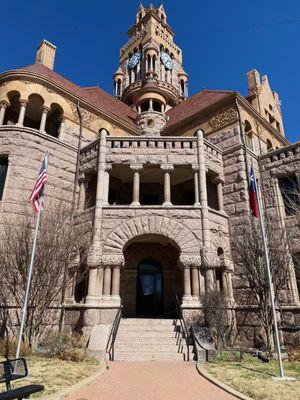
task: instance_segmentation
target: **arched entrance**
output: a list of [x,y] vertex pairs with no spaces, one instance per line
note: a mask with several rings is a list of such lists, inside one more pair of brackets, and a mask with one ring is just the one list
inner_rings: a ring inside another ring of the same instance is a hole
[[137,287],[137,291],[136,308],[137,314],[142,316],[153,315],[163,315],[163,271],[161,266],[159,262],[154,258],[148,257],[139,262],[138,266]]
[[120,290],[120,294],[123,301],[123,310],[124,316],[130,317],[134,316],[163,317],[170,317],[175,315],[175,293],[181,298],[183,290],[182,271],[179,267],[179,251],[173,243],[163,236],[150,234],[137,237],[131,241],[124,250],[125,264],[121,271]]

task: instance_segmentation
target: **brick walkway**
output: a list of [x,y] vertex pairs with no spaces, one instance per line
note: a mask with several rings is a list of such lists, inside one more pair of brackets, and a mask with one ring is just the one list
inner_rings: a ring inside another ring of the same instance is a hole
[[85,388],[68,397],[68,400],[174,400],[178,399],[191,400],[234,400],[236,398],[228,394],[207,381],[199,375],[194,363],[172,362],[131,362],[129,363],[110,363],[109,368],[102,376]]

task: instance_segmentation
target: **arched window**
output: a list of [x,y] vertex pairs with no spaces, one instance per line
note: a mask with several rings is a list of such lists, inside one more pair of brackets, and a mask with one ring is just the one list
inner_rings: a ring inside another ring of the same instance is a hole
[[160,111],[162,110],[161,103],[157,101],[153,101],[153,110],[158,112],[162,112]]
[[13,125],[17,123],[18,122],[18,118],[20,111],[20,93],[16,91],[11,91],[13,92],[8,93],[9,105],[6,110],[4,118],[3,125]]
[[247,120],[245,120],[245,143],[248,148],[252,150],[253,150],[253,139],[252,141],[253,134],[251,125],[249,121]]
[[273,146],[271,141],[268,139],[267,140],[267,150],[268,152],[273,150]]
[[185,84],[183,79],[181,79],[180,82],[180,88],[181,96],[184,97],[185,97]]
[[59,134],[61,122],[63,115],[63,109],[58,104],[54,103],[52,103],[47,118],[46,127],[45,129],[46,133],[52,136],[57,137],[59,136]]
[[121,79],[118,79],[117,84],[117,96],[121,96],[122,95],[121,88]]
[[146,101],[142,103],[141,106],[141,112],[149,111],[150,107],[150,102],[148,101]]
[[29,96],[28,101],[29,99],[26,109],[25,117],[24,122],[24,126],[27,127],[35,129],[39,129],[40,127],[41,120],[42,114],[42,107],[44,103],[44,101],[42,97],[37,94],[33,94]]

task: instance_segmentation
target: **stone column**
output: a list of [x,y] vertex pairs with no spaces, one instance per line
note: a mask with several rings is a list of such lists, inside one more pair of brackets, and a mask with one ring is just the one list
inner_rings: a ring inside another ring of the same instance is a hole
[[110,165],[106,165],[105,172],[105,180],[104,184],[105,186],[104,203],[105,205],[109,205],[109,189],[110,173],[112,169],[112,166]]
[[153,99],[150,99],[149,102],[149,110],[152,111],[153,111]]
[[120,267],[121,266],[117,265],[113,267],[112,284],[112,296],[117,297],[119,297],[120,293]]
[[212,268],[215,262],[215,258],[212,253],[210,237],[209,210],[208,212],[207,191],[206,170],[204,143],[203,131],[198,129],[197,134],[197,151],[199,170],[199,188],[200,196],[201,212],[202,234],[203,247],[202,251],[203,253],[204,263],[206,270],[205,277],[206,291],[213,290],[214,286],[214,274]]
[[191,297],[191,283],[190,266],[188,265],[184,265],[183,267],[183,271],[184,289],[184,298],[188,298]]
[[224,207],[223,192],[223,180],[219,177],[215,179],[215,183],[217,184],[217,188],[218,202],[218,207],[219,211],[224,211]]
[[137,74],[136,72],[137,78],[137,80],[141,79],[141,73],[140,75],[141,67],[141,62],[139,61],[136,68],[137,68]]
[[[102,129],[100,133],[100,140],[98,153],[97,176],[97,182],[96,199],[93,230],[92,243],[90,247],[87,261],[90,269],[89,274],[89,285],[88,294],[86,298],[86,304],[92,304],[98,301],[101,295],[101,289],[98,281],[98,286],[94,283],[95,279],[99,280],[98,274],[102,275],[103,271],[102,268],[97,274],[97,270],[101,263],[101,237],[102,215],[102,209],[104,201],[104,180],[107,148],[106,141],[107,130]],[[92,290],[95,286],[97,290]]]
[[168,165],[163,165],[162,164],[161,169],[164,173],[164,201],[163,206],[170,206],[172,205],[171,198],[171,177],[170,175],[173,170],[174,170],[174,166]]
[[18,120],[17,125],[19,126],[23,126],[24,122],[24,121],[26,110],[27,105],[29,101],[25,99],[21,99],[20,102],[21,105]]
[[197,299],[199,299],[199,294],[200,290],[199,283],[199,275],[197,266],[193,265],[195,266],[192,266],[192,295]]
[[6,109],[9,105],[9,103],[4,100],[0,102],[0,126],[3,125]]
[[47,115],[50,109],[49,107],[43,106],[42,109],[42,115],[40,125],[39,131],[41,132],[45,132],[46,123],[47,117]]
[[62,137],[60,136],[64,133],[65,127],[65,117],[63,116],[61,116],[60,121],[60,125],[58,135],[59,133],[59,137]]
[[199,176],[198,178],[199,171],[199,167],[197,166],[192,166],[192,168],[194,175],[194,187],[195,201],[194,206],[198,207],[200,206],[199,195]]
[[110,296],[111,294],[111,267],[109,266],[105,266],[104,270],[103,287],[103,295],[106,296]]
[[133,200],[131,204],[131,206],[140,206],[140,172],[141,172],[143,168],[142,165],[131,165],[130,168],[134,172],[133,175]]
[[179,260],[181,265],[183,269],[183,273],[184,293],[182,301],[182,307],[190,307],[194,308],[200,306],[200,296],[199,275],[199,271],[201,264],[201,257],[197,255],[181,255]]
[[84,176],[80,176],[78,180],[79,188],[79,193],[77,205],[78,210],[84,210],[85,206],[85,191],[86,193],[85,184],[86,184],[85,180],[85,176],[83,175]]

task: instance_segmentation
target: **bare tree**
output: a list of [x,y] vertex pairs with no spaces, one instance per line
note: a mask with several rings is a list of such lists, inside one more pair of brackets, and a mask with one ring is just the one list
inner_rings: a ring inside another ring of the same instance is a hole
[[[271,350],[272,343],[271,339],[272,325],[272,320],[271,316],[268,280],[265,264],[264,251],[260,228],[257,220],[252,217],[247,217],[243,222],[243,226],[241,234],[233,241],[233,257],[238,267],[236,271],[240,276],[248,290],[244,291],[244,299],[239,299],[239,303],[252,304],[257,306],[253,310],[257,315],[265,334],[265,344],[268,350]],[[281,296],[283,298],[284,291],[288,292],[289,286],[291,258],[288,249],[288,245],[286,236],[275,219],[269,219],[266,225],[266,231],[268,242],[269,257],[273,280],[273,284],[276,304],[278,305]]]
[[[25,329],[23,338],[27,345],[34,347],[47,326],[57,322],[57,316],[51,307],[59,305],[61,292],[66,288],[66,277],[71,278],[67,271],[71,265],[75,276],[81,265],[78,255],[80,254],[84,257],[88,239],[81,228],[75,228],[70,217],[70,210],[68,206],[61,204],[54,204],[52,207],[48,205],[42,216],[38,239],[27,312]],[[15,217],[3,226],[0,243],[0,268],[1,272],[0,279],[0,300],[3,310],[7,305],[15,307],[16,311],[14,324],[20,324],[20,311],[23,305],[28,276],[28,270],[31,256],[34,226],[34,221],[31,210],[27,210],[24,215]]]
[[206,323],[210,329],[213,338],[216,346],[217,352],[220,353],[226,344],[227,338],[228,327],[229,319],[228,321],[227,301],[226,297],[222,293],[217,290],[209,292],[202,297],[202,302],[205,319]]

